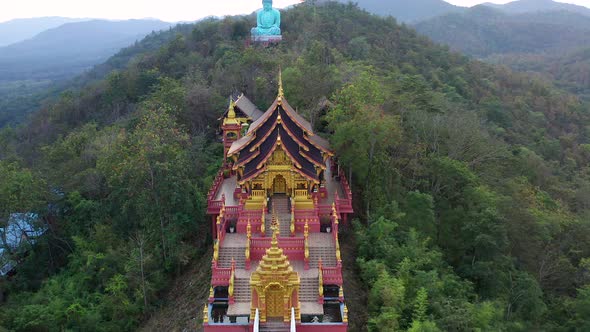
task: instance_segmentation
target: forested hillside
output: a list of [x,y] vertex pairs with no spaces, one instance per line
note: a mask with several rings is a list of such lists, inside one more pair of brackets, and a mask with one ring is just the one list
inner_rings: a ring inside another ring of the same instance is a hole
[[560,10],[564,10],[590,16],[590,9],[583,6],[550,0],[516,0],[518,1],[513,1],[503,4],[485,3],[485,5],[493,8],[500,9],[505,12],[515,14],[531,12],[553,11]]
[[440,43],[448,45],[451,49],[483,60],[490,63],[506,65],[515,70],[537,73],[550,80],[555,80],[558,86],[587,100],[590,96],[590,83],[588,69],[588,52],[583,48],[590,44],[590,16],[565,10],[555,11],[533,12],[510,15],[483,5],[474,7],[462,13],[444,15],[418,23],[414,26],[419,32]]
[[454,50],[479,58],[485,58],[500,54],[563,54],[590,43],[590,16],[564,11],[557,11],[511,15],[505,14],[501,11],[480,5],[461,13],[448,14],[418,23],[414,26],[419,32],[431,38],[435,41],[448,45]]
[[[347,234],[357,242],[356,267],[346,272],[359,274],[367,291],[367,302],[349,303],[352,330],[387,331],[582,331],[590,329],[590,115],[587,105],[574,96],[555,89],[550,83],[449,52],[392,19],[375,17],[353,6],[331,3],[320,6],[301,4],[283,13],[283,43],[274,47],[245,47],[255,16],[206,20],[153,52],[145,45],[135,48],[144,52],[102,80],[88,83],[81,90],[64,93],[58,101],[40,110],[24,126],[0,131],[0,221],[13,212],[39,212],[49,230],[26,255],[13,254],[22,261],[15,276],[1,284],[8,298],[0,308],[0,325],[10,331],[126,331],[135,329],[162,305],[162,297],[174,279],[188,269],[207,248],[207,223],[204,213],[205,196],[223,155],[216,133],[217,119],[227,107],[227,96],[242,91],[263,110],[276,97],[278,68],[282,66],[286,98],[330,140],[342,165],[350,172],[357,218]],[[332,108],[317,107],[327,97]],[[195,328],[201,320],[191,318]]]
[[[416,22],[453,12],[460,12],[466,8],[453,5],[443,0],[414,0],[410,1],[402,0],[390,0],[386,1],[378,0],[359,0],[355,1],[343,0],[336,1],[346,4],[350,2],[355,3],[361,8],[377,15],[386,16],[394,16],[398,22],[403,22],[407,23]],[[317,3],[325,3],[325,0],[318,0]]]

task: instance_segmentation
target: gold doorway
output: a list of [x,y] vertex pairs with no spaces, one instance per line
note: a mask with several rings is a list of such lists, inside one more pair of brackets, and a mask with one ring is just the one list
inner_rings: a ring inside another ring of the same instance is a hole
[[286,194],[287,192],[287,183],[285,178],[281,175],[278,175],[274,178],[273,183],[273,193],[276,194]]
[[283,318],[284,315],[283,310],[283,290],[281,286],[276,284],[268,287],[265,293],[266,303],[266,308],[267,310],[266,314],[267,318],[276,318],[278,317]]

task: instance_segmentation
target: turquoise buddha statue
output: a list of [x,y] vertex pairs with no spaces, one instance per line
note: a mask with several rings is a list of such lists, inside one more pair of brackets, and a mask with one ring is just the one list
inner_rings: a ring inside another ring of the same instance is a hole
[[263,9],[257,13],[257,27],[253,28],[251,32],[253,37],[262,36],[281,36],[280,22],[281,24],[281,15],[279,11],[272,8],[272,0],[263,0]]

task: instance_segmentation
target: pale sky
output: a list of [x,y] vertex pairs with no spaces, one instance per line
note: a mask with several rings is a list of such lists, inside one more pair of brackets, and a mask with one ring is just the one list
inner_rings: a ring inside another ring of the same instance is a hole
[[[244,14],[250,13],[261,7],[261,0],[9,0],[0,2],[0,22],[18,18],[24,18],[50,16],[59,16],[77,18],[95,18],[118,19],[145,18],[157,18],[168,22],[187,21],[192,21],[211,15],[218,16]],[[471,6],[486,1],[478,0],[447,0],[451,3],[463,6]],[[274,6],[280,8],[301,2],[300,0],[274,0]],[[574,3],[590,7],[590,0],[559,0],[563,2]],[[508,0],[493,0],[490,2],[501,3],[511,2]],[[386,1],[413,1],[411,0],[382,0]]]

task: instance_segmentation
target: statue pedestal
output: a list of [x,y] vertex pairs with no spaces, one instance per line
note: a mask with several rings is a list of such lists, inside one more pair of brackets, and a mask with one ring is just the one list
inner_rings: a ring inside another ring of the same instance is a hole
[[251,37],[251,41],[257,43],[277,43],[281,41],[282,41],[282,35],[266,35],[256,36],[252,35]]

